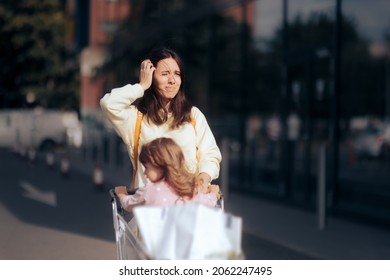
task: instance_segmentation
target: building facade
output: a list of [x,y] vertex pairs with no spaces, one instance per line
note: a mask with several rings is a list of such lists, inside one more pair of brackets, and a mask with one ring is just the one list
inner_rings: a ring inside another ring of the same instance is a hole
[[119,23],[129,16],[131,9],[131,1],[125,0],[90,0],[88,15],[89,20],[88,25],[88,45],[81,50],[80,59],[80,109],[82,117],[99,117],[100,111],[99,101],[103,94],[103,90],[104,78],[95,78],[95,69],[103,64],[107,53],[106,46],[110,39],[110,35],[114,32]]

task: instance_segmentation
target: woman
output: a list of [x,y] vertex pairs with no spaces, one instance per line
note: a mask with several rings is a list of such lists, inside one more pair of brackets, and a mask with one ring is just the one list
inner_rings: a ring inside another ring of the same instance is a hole
[[[153,50],[141,64],[139,79],[139,83],[114,89],[103,97],[100,102],[103,113],[112,124],[126,145],[131,161],[136,172],[132,188],[136,189],[146,185],[148,181],[138,161],[138,153],[143,144],[160,137],[171,137],[181,148],[185,156],[185,160],[189,171],[198,174],[196,178],[196,185],[202,192],[206,192],[211,181],[219,177],[221,154],[205,117],[198,108],[190,105],[185,96],[184,89],[184,71],[181,59],[174,51],[164,48]],[[141,115],[140,122],[136,119]]]
[[187,170],[184,160],[184,155],[181,149],[173,139],[161,137],[143,145],[140,154],[139,159],[144,167],[144,173],[150,182],[144,188],[138,188],[134,194],[128,195],[126,186],[121,186],[115,187],[115,191],[123,208],[127,211],[131,212],[134,207],[141,205],[165,207],[189,202],[198,203],[211,207],[216,207],[219,194],[219,187],[216,185],[210,185],[210,193],[206,194],[198,192],[195,186],[195,175]]

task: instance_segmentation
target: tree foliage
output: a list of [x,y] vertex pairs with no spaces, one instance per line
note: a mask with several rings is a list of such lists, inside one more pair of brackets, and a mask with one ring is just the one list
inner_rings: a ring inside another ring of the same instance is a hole
[[[8,0],[0,2],[0,65],[0,97],[1,107],[17,107],[37,105],[50,108],[61,108],[74,109],[78,107],[78,98],[76,94],[77,82],[77,70],[67,67],[67,54],[65,50],[65,31],[64,8],[61,0]],[[31,104],[26,103],[27,96]]]

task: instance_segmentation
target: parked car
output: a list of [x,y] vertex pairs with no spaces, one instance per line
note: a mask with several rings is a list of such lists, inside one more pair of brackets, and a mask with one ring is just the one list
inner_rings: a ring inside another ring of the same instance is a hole
[[67,112],[56,110],[30,109],[14,109],[12,110],[0,110],[0,148],[7,148],[19,147],[28,148],[34,148],[42,150],[47,150],[56,146],[66,144],[77,146],[81,145],[82,132],[80,123],[76,112]]
[[389,156],[390,150],[390,140],[384,129],[378,128],[367,128],[358,134],[355,138],[353,144],[354,150],[356,155],[360,158],[364,157],[367,158],[381,158]]

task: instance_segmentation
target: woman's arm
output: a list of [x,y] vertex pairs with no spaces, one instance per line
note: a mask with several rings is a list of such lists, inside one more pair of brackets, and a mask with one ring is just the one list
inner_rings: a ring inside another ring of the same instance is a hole
[[[132,131],[134,131],[134,125],[136,112],[135,107],[130,107],[131,104],[137,99],[142,97],[144,93],[151,85],[155,68],[149,60],[144,60],[141,64],[139,75],[139,83],[132,85],[129,84],[120,88],[114,88],[111,92],[104,95],[100,102],[102,110],[105,116],[111,123],[126,144],[130,144],[132,139]],[[133,125],[129,125],[128,120],[130,119],[134,119]],[[129,134],[129,128],[131,132]],[[129,109],[133,108],[133,110]]]
[[137,99],[143,96],[144,92],[142,86],[139,84],[130,85],[130,84],[123,87],[114,89],[109,93],[105,94],[100,101],[101,108],[104,115],[110,122],[126,144],[129,144],[131,139],[131,135],[129,135],[129,129],[133,132],[134,128],[129,126],[128,120],[131,119],[135,119],[136,111],[134,107],[132,111],[130,104]]
[[[220,168],[220,164],[222,157],[213,134],[209,126],[205,117],[201,111],[197,108],[193,106],[192,114],[196,121],[196,124],[195,128],[196,132],[196,143],[198,151],[199,169],[199,176],[202,180],[206,180],[208,175],[211,180],[217,179],[219,175]],[[209,182],[204,182],[208,185]]]
[[139,75],[139,82],[133,85],[129,84],[119,88],[112,89],[111,92],[104,95],[100,102],[101,107],[106,116],[111,120],[127,120],[128,116],[127,112],[125,111],[129,106],[132,103],[137,99],[142,97],[147,89],[151,86],[153,77],[153,73],[155,69],[150,60],[144,60],[141,64]]

